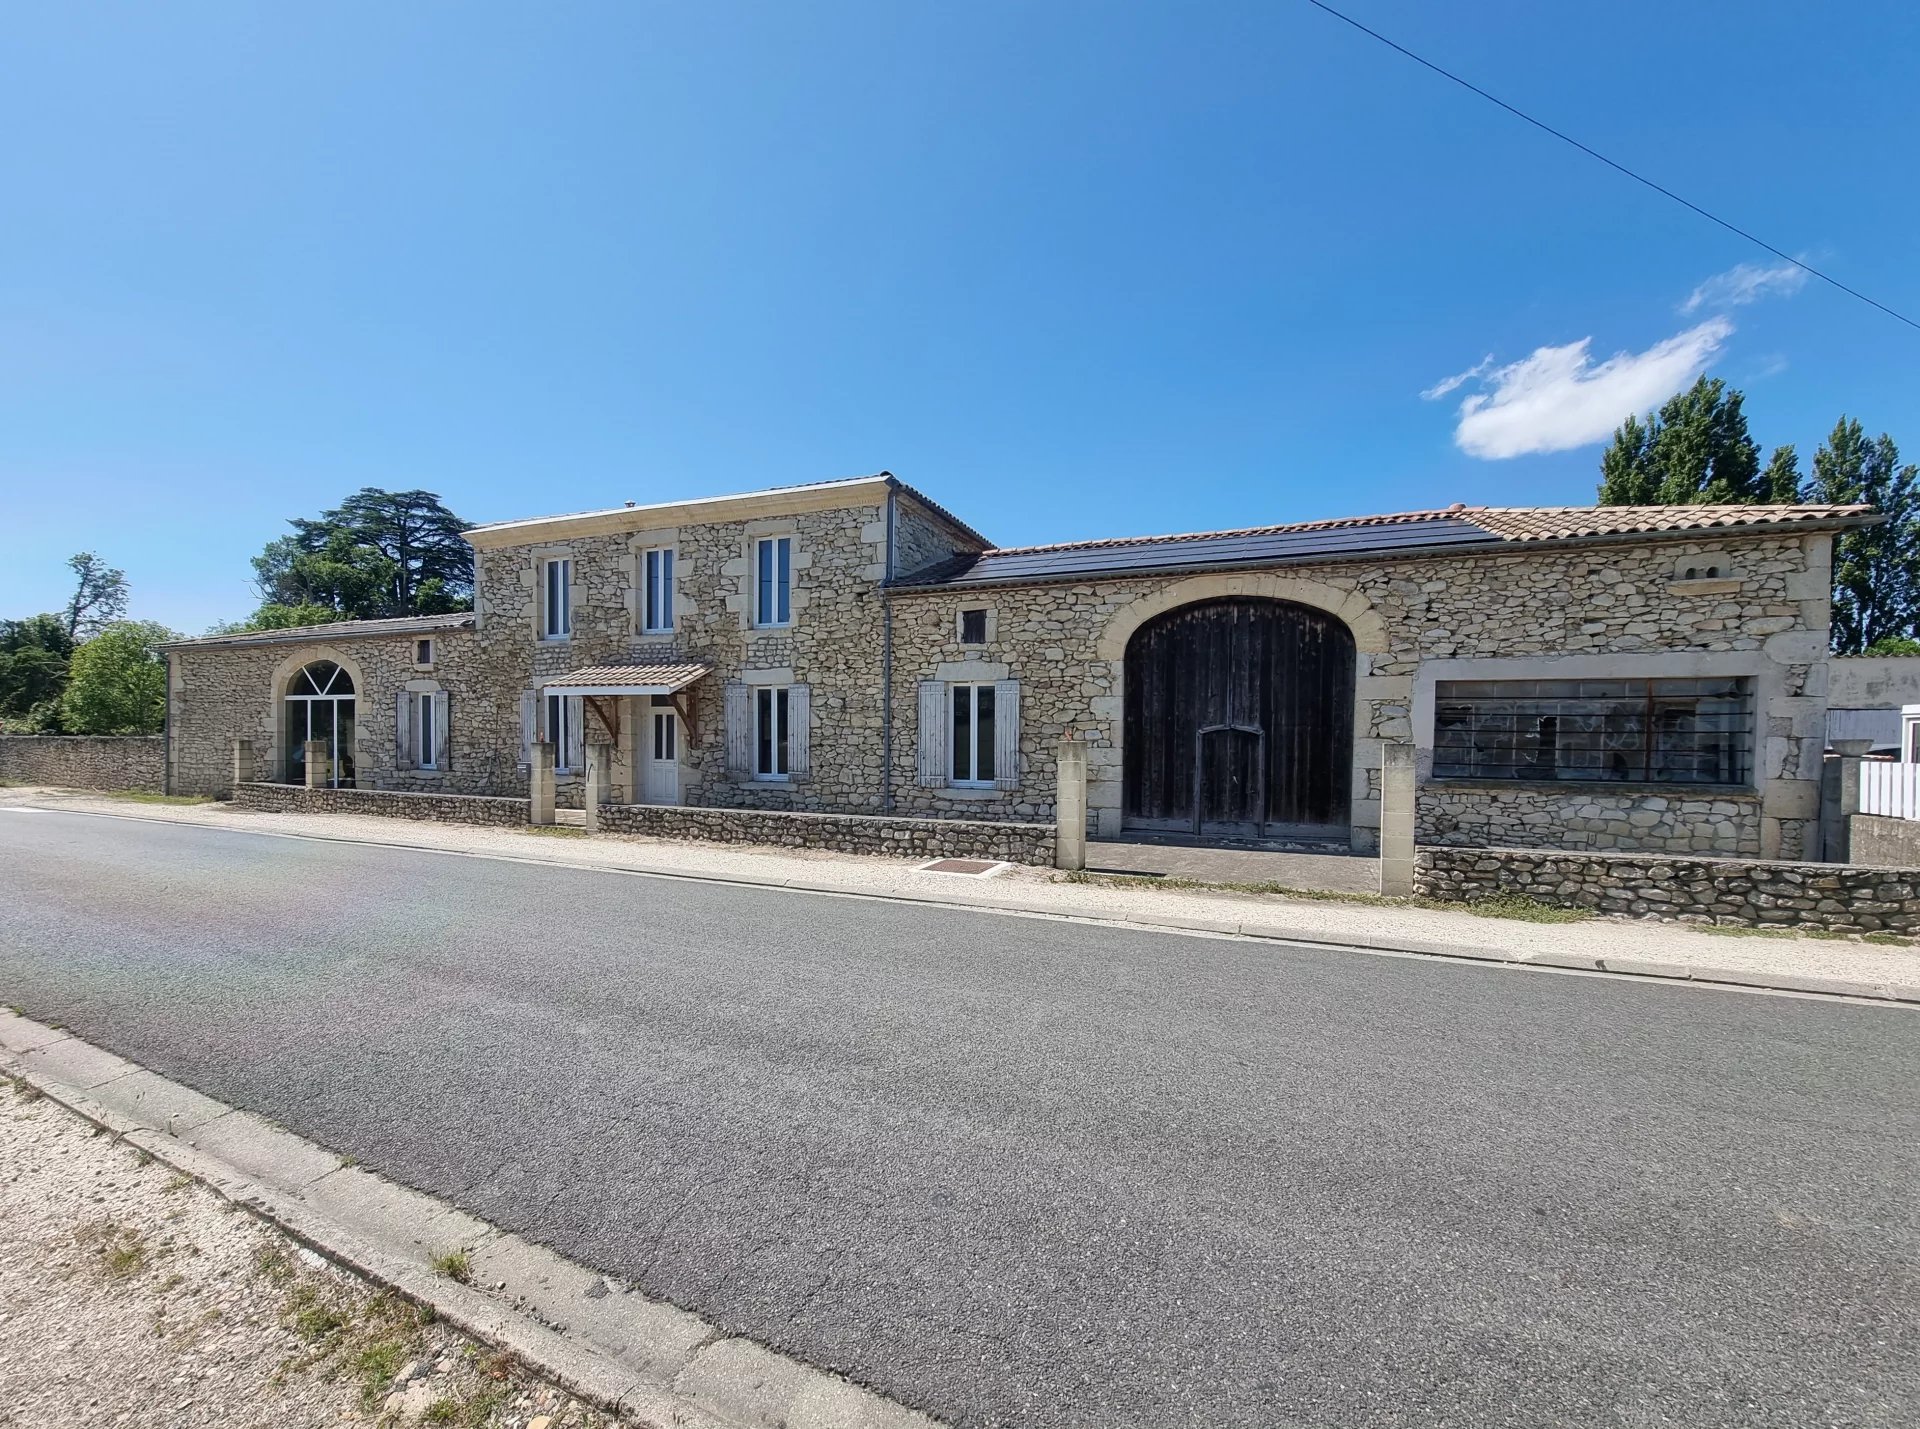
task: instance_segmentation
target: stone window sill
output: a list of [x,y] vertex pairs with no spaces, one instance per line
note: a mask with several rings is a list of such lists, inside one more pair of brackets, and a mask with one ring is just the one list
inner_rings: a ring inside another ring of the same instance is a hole
[[1696,798],[1758,802],[1762,796],[1752,787],[1689,783],[1553,780],[1534,781],[1508,780],[1450,780],[1428,780],[1420,786],[1422,790],[1453,793],[1494,793],[1513,791],[1559,793],[1583,797],[1601,794],[1655,795],[1670,798]]

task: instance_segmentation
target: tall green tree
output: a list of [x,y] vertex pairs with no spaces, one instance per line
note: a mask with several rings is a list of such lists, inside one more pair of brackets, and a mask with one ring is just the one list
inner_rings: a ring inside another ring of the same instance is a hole
[[329,606],[307,605],[290,606],[268,603],[262,605],[251,615],[243,619],[218,623],[207,631],[207,635],[228,635],[259,631],[283,630],[332,622],[339,618],[337,612]]
[[180,636],[156,622],[115,622],[78,647],[72,655],[67,684],[61,699],[62,724],[67,732],[76,734],[127,735],[159,733],[163,727],[166,696],[166,665],[157,645]]
[[1859,654],[1874,646],[1920,634],[1920,470],[1911,464],[1901,465],[1898,447],[1887,433],[1869,440],[1860,422],[1843,416],[1813,458],[1813,473],[1803,493],[1810,502],[1872,505],[1886,518],[1882,524],[1841,534],[1834,540],[1832,648],[1838,654]]
[[1760,476],[1760,451],[1749,435],[1741,392],[1728,390],[1723,380],[1702,377],[1690,388],[1674,396],[1643,420],[1631,416],[1619,427],[1602,459],[1598,502],[1603,505],[1667,505],[1713,503],[1749,504],[1770,499]]
[[85,640],[124,615],[128,599],[128,588],[124,571],[107,566],[94,552],[82,552],[71,557],[67,563],[76,578],[76,588],[66,607],[64,615],[69,640]]
[[23,619],[0,621],[0,724],[13,731],[55,731],[58,727],[58,702],[66,684],[74,643],[68,632],[65,612],[41,614]]
[[338,618],[376,618],[455,611],[472,607],[473,553],[461,535],[469,526],[446,507],[435,493],[422,490],[391,492],[369,487],[362,489],[316,519],[297,518],[290,522],[294,534],[272,541],[254,561],[257,588],[264,604],[283,606],[325,606]]
[[1803,478],[1799,467],[1796,447],[1790,443],[1776,447],[1760,477],[1761,500],[1768,504],[1789,505],[1802,501]]

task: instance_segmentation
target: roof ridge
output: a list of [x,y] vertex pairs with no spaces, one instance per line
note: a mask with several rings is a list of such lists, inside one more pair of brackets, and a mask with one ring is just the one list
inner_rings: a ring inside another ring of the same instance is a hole
[[1334,518],[1324,518],[1308,521],[1155,535],[1101,538],[1010,547],[992,547],[982,555],[1027,554],[1057,550],[1102,548],[1222,537],[1409,523],[1419,521],[1458,518],[1475,508],[1456,506],[1452,508]]

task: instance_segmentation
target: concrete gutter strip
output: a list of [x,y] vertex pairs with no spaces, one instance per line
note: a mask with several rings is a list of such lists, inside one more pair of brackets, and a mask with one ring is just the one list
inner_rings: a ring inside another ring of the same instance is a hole
[[[470,1216],[453,1206],[344,1163],[339,1156],[249,1113],[238,1111],[63,1032],[0,1010],[0,1069],[342,1265],[433,1310],[463,1332],[514,1354],[563,1389],[627,1421],[667,1429],[937,1429],[939,1422],[844,1380],[717,1329],[697,1316],[610,1282],[596,1272]],[[465,1248],[472,1264],[471,1284],[457,1282],[432,1270],[434,1256]]]

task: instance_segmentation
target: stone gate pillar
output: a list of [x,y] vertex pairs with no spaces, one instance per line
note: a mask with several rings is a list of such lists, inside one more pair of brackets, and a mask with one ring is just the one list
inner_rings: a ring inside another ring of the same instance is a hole
[[1406,743],[1386,743],[1382,748],[1379,880],[1379,892],[1385,897],[1408,897],[1414,893],[1415,820],[1416,783],[1413,745]]
[[529,823],[537,825],[550,825],[555,823],[555,746],[550,742],[537,742],[531,745],[529,779]]
[[1086,859],[1087,785],[1088,761],[1087,745],[1069,738],[1059,742],[1057,763],[1055,867],[1072,871],[1084,870]]
[[304,743],[304,785],[309,790],[328,787],[332,774],[329,742],[325,740],[309,740]]
[[236,786],[257,781],[257,774],[252,741],[245,739],[234,739],[233,744],[232,783]]
[[608,798],[613,762],[614,747],[607,743],[596,743],[588,745],[584,787],[585,829],[590,834],[599,832],[601,810]]

